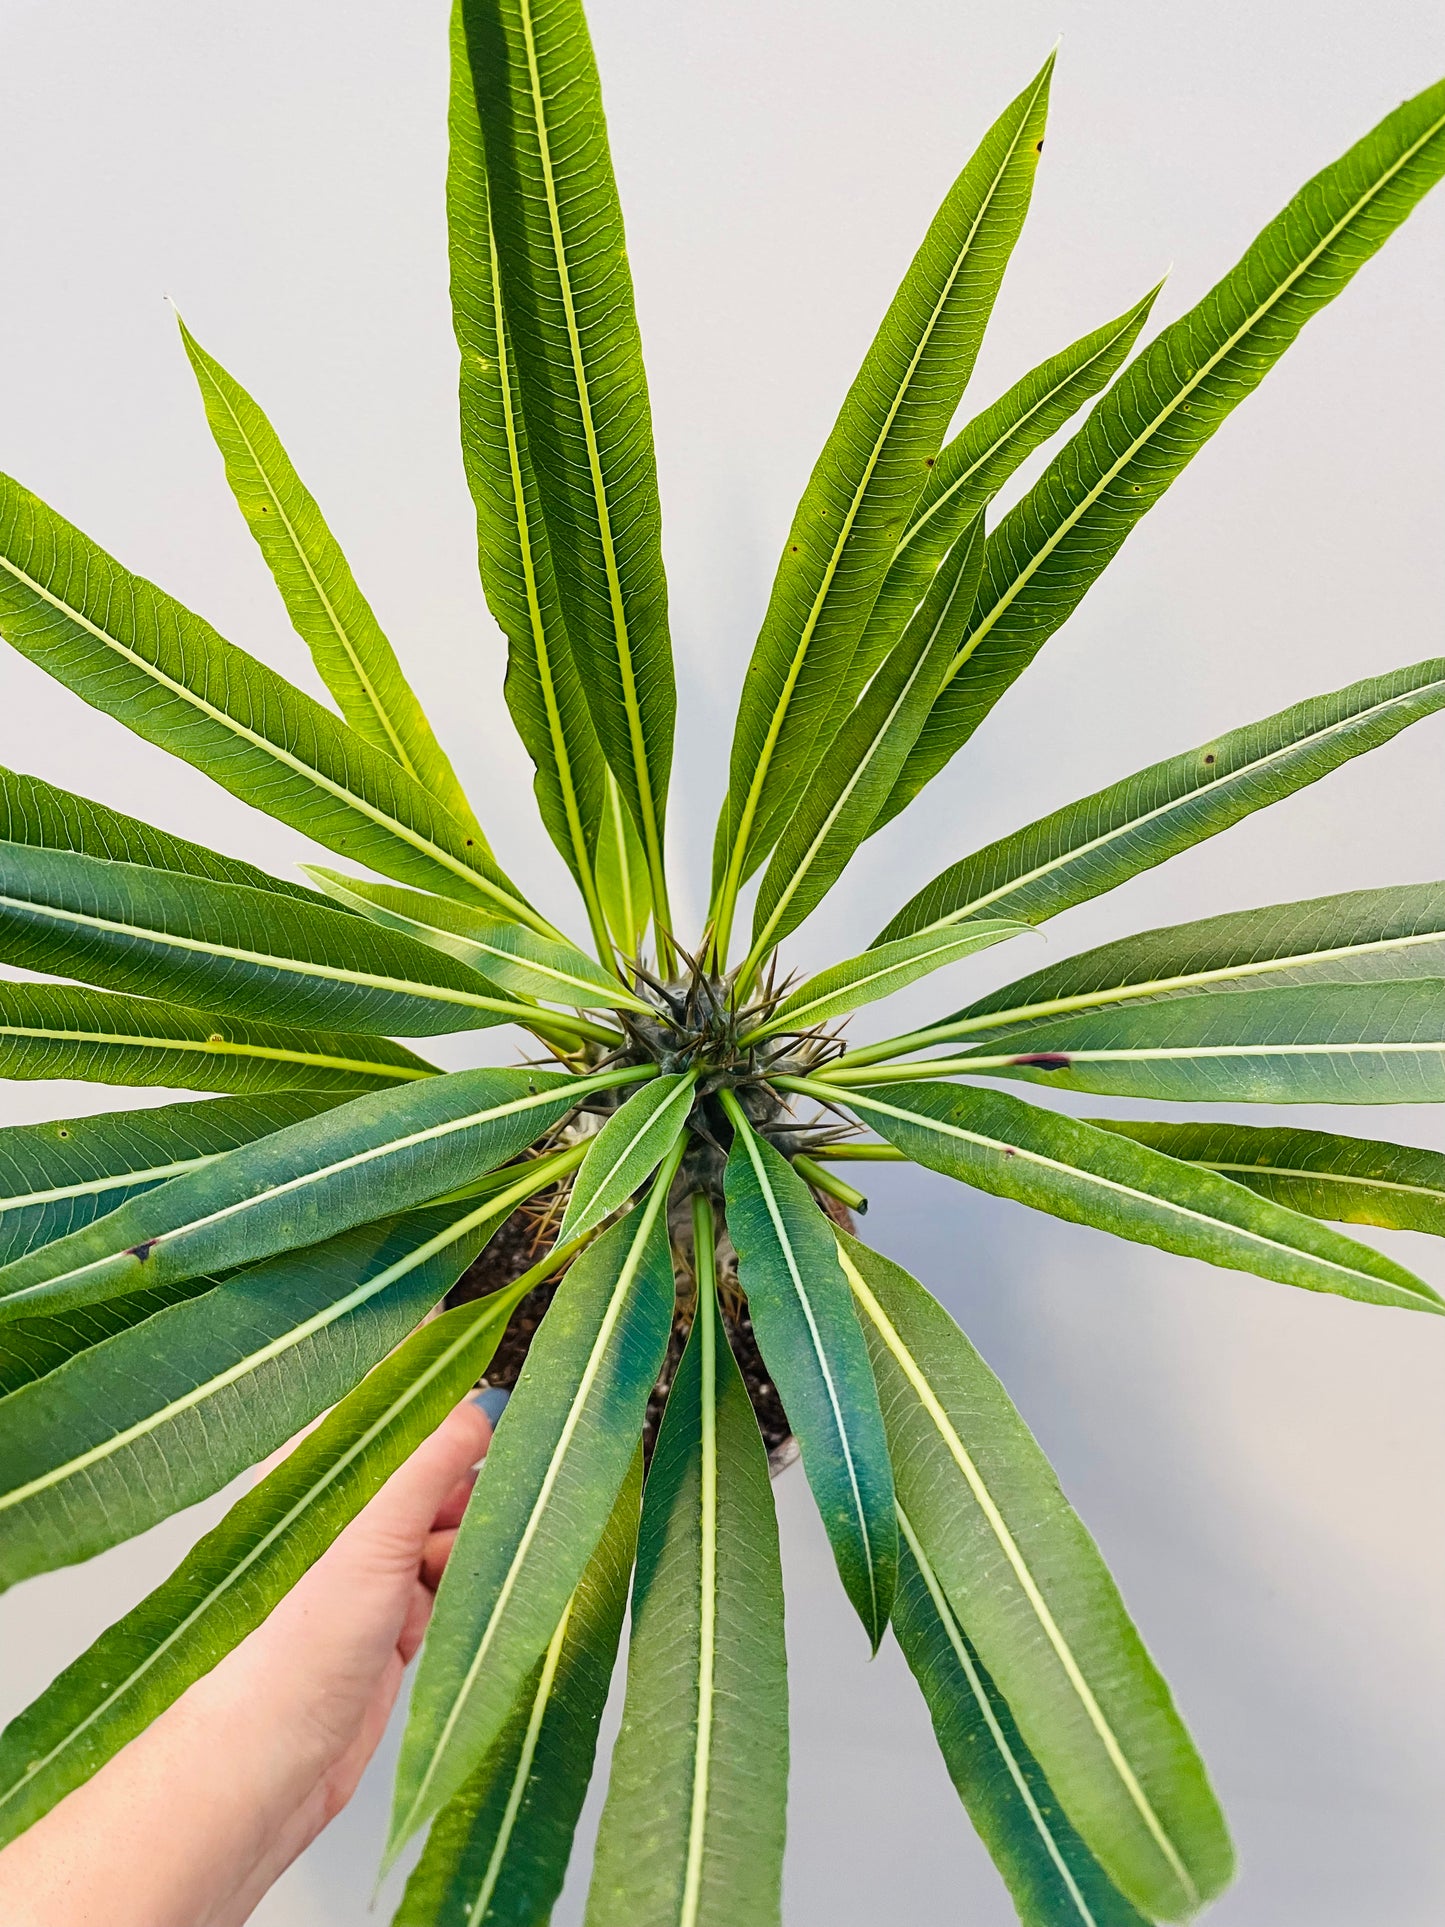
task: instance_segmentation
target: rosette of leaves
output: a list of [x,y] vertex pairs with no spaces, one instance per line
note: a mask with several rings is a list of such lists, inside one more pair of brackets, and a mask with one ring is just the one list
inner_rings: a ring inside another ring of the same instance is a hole
[[[1445,704],[1445,659],[1310,698],[1138,772],[946,865],[861,953],[790,986],[781,949],[858,851],[943,769],[1217,427],[1445,171],[1445,83],[1406,101],[1306,185],[1205,298],[1142,346],[1151,290],[980,407],[970,377],[1043,151],[1052,60],[1002,112],[947,193],[867,353],[797,509],[742,691],[705,928],[676,930],[663,851],[675,701],[647,389],[596,71],[578,0],[464,0],[453,21],[448,206],[464,454],[488,606],[507,642],[506,701],[535,767],[537,807],[578,888],[579,925],[560,931],[501,866],[358,583],[257,401],[187,332],[183,338],[230,485],[336,708],[309,699],[8,479],[0,485],[0,633],[80,697],[330,850],[346,866],[291,883],[25,775],[0,772],[0,959],[35,976],[0,983],[0,1071],[213,1095],[0,1133],[0,1566],[5,1584],[88,1557],[201,1498],[328,1413],[149,1596],[46,1689],[0,1742],[0,1835],[13,1836],[85,1778],[257,1623],[444,1412],[478,1380],[522,1298],[558,1277],[461,1528],[422,1656],[402,1752],[388,1855],[431,1829],[397,1917],[409,1927],[544,1922],[560,1889],[630,1595],[626,1698],[588,1902],[591,1927],[763,1927],[778,1916],[788,1749],[781,1585],[766,1451],[732,1343],[745,1321],[782,1403],[868,1645],[896,1635],[927,1701],[948,1770],[1029,1927],[1185,1919],[1228,1883],[1232,1850],[1202,1763],[1095,1547],[1000,1384],[928,1290],[844,1229],[845,1161],[899,1157],[1045,1212],[1280,1283],[1435,1316],[1438,1294],[1338,1221],[1445,1232],[1445,1161],[1420,1149],[1275,1125],[1088,1121],[1049,1106],[1049,1090],[1264,1104],[1438,1102],[1445,1094],[1445,883],[1405,883],[1145,932],[1034,971],[918,1030],[849,1050],[847,1014],[1076,906],[1311,783]],[[521,1278],[432,1316],[493,1234],[531,1199],[567,1199]],[[424,1055],[427,1037],[507,1024],[530,1041],[530,1063],[442,1073]],[[644,1481],[640,1439],[673,1333],[687,1330]],[[991,506],[1016,469],[1087,410],[1013,507]]]

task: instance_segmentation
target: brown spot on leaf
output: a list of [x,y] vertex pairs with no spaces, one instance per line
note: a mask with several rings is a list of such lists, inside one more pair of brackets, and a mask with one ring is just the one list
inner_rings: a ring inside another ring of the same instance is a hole
[[1035,1068],[1050,1071],[1064,1070],[1071,1067],[1071,1056],[1060,1053],[1038,1053],[1018,1056],[1010,1060],[1015,1066]]
[[148,1258],[157,1240],[148,1238],[129,1250],[129,1255],[133,1255],[142,1262]]

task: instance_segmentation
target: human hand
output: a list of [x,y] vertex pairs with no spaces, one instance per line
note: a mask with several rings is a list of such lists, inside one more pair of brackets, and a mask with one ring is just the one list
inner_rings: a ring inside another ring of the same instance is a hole
[[421,1643],[439,1579],[492,1429],[486,1414],[471,1401],[457,1408],[408,1460],[260,1626],[91,1779],[0,1854],[0,1919],[12,1927],[239,1927],[280,1874],[348,1801],[384,1730],[407,1664]]

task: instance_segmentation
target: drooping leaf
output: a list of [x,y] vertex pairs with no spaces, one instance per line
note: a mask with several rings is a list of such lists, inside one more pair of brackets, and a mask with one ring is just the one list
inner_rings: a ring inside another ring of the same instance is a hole
[[495,266],[532,467],[567,630],[596,734],[642,835],[659,918],[669,923],[661,850],[675,708],[651,422],[621,212],[611,165],[596,65],[580,0],[462,0],[461,10],[481,130]]
[[495,259],[481,132],[460,4],[454,4],[450,32],[449,148],[447,206],[453,321],[460,354],[460,426],[464,468],[476,511],[480,569],[489,607],[508,642],[505,694],[511,715],[536,769],[534,789],[546,828],[579,884],[596,935],[601,935],[594,866],[605,770],[565,627],[518,395]]
[[572,1841],[593,1765],[597,1735],[612,1676],[636,1546],[641,1498],[641,1455],[638,1451],[606,1528],[535,1673],[529,1678],[507,1725],[478,1771],[438,1814],[391,1927],[544,1927],[561,1889]]
[[725,1171],[727,1220],[757,1342],[801,1448],[803,1465],[830,1540],[840,1576],[876,1651],[886,1629],[896,1580],[897,1545],[893,1485],[881,1414],[866,1349],[838,1261],[831,1228],[806,1185],[781,1153],[751,1128],[734,1093],[725,1089],[721,1098],[735,1132]]
[[1059,1019],[1165,997],[1246,992],[1296,985],[1378,982],[1445,975],[1445,883],[1434,882],[1347,893],[1233,913],[1140,933],[1047,966],[979,999],[926,1033],[937,1041],[1007,1032],[1011,1039],[1041,1024],[1056,1032]]
[[162,1002],[61,985],[0,981],[0,1076],[10,1079],[76,1079],[107,1084],[245,1093],[309,1090],[337,1097],[434,1076],[436,1068],[389,1039],[239,1020]]
[[857,663],[860,673],[870,673],[901,633],[932,576],[959,535],[979,516],[1020,464],[1109,382],[1131,350],[1160,290],[1157,286],[1123,315],[1088,334],[1036,367],[947,443],[930,470],[899,543],[859,644]]
[[403,933],[473,967],[513,997],[537,998],[578,1008],[623,1007],[647,1011],[650,1007],[625,987],[615,975],[563,940],[546,938],[518,923],[504,922],[452,900],[350,877],[316,866],[303,866],[327,895],[378,924]]
[[1445,1155],[1438,1151],[1287,1126],[1253,1126],[1236,1124],[1093,1119],[1093,1123],[1174,1157],[1219,1173],[1295,1211],[1323,1219],[1445,1235]]
[[18,483],[0,476],[0,635],[84,700],[208,775],[232,793],[340,854],[405,882],[472,900],[478,896],[535,925],[540,921],[477,843],[412,777],[332,714],[147,581],[130,573]]
[[242,860],[228,857],[38,778],[0,768],[0,838],[12,843],[82,854],[220,882],[240,884],[286,896],[314,900],[311,890],[278,878]]
[[830,735],[858,692],[852,669],[859,639],[933,460],[968,381],[1007,262],[1026,215],[1045,124],[1052,59],[999,118],[949,191],[881,324],[810,478],[793,521],[743,690],[735,733],[725,822],[720,828],[715,889],[725,910],[738,886],[770,850],[815,762],[814,749]]
[[254,1098],[224,1098],[11,1127],[0,1132],[0,1265],[81,1227],[139,1193],[240,1146],[329,1107],[322,1094],[297,1094]]
[[681,1146],[662,1167],[644,1205],[600,1237],[568,1273],[539,1329],[480,1474],[446,1569],[417,1675],[398,1771],[387,1858],[459,1790],[500,1735],[522,1686],[541,1657],[611,1513],[632,1458],[646,1403],[664,1356],[673,1314],[673,1274],[666,1232],[666,1201]]
[[1136,525],[1239,402],[1254,389],[1314,314],[1340,292],[1445,172],[1445,81],[1401,104],[1340,159],[1311,179],[1203,300],[1158,335],[1120,377],[1022,501],[990,536],[978,609],[942,693],[879,820],[888,821],[942,768],[1073,609]]
[[924,599],[855,708],[826,747],[789,816],[759,889],[753,920],[753,946],[742,973],[745,982],[763,957],[806,918],[831,888],[866,837],[930,709],[973,604],[983,553],[983,527],[981,515],[964,531],[933,576]]
[[191,1551],[170,1577],[72,1663],[0,1736],[0,1845],[19,1834],[91,1775],[259,1624],[396,1469],[452,1409],[483,1373],[522,1291],[547,1272],[545,1262],[505,1291],[453,1310],[425,1325],[376,1369]]
[[597,850],[596,874],[598,891],[608,929],[614,941],[626,956],[637,956],[652,910],[651,886],[648,878],[645,849],[616,783],[609,773]]
[[350,726],[369,743],[394,759],[469,832],[478,848],[488,847],[458,780],[340,548],[270,422],[252,396],[198,342],[177,315],[181,335],[232,492],[272,574],[293,625]]
[[1118,1236],[1296,1286],[1380,1304],[1427,1311],[1441,1309],[1438,1295],[1412,1273],[1371,1249],[1223,1179],[1079,1120],[1037,1108],[1003,1093],[948,1084],[899,1084],[845,1094],[848,1106],[918,1163],[979,1188],[1068,1220],[1092,1225]]
[[237,1015],[334,1026],[358,1033],[425,1035],[544,1018],[473,970],[407,935],[379,930],[314,898],[308,903],[235,884],[213,882],[72,853],[0,843],[0,936],[8,962],[114,989]]
[[955,1787],[1007,1886],[1023,1927],[1147,1927],[1143,1917],[1113,1884],[1078,1835],[1023,1740],[1006,1702],[978,1658],[906,1513],[900,1511],[900,1578],[893,1616],[895,1634],[929,1706],[936,1738]]
[[748,1034],[750,1039],[806,1029],[890,995],[934,971],[1003,940],[1027,932],[1031,925],[999,919],[971,922],[967,927],[925,932],[867,951],[816,974],[787,996],[767,1022]]
[[438,1076],[400,1091],[369,1094],[292,1125],[135,1198],[108,1216],[0,1269],[0,1318],[54,1311],[257,1261],[279,1251],[309,1245],[440,1197],[506,1162],[561,1119],[590,1093],[635,1080],[637,1072],[611,1071],[581,1080],[559,1072],[485,1068]]
[[1026,1028],[1016,1040],[1009,1034],[994,1039],[983,1053],[953,1061],[971,1071],[1053,1084],[1067,1089],[1180,1101],[1296,1103],[1412,1103],[1445,1101],[1445,977],[1400,982],[1327,984],[1318,987],[1255,989],[1222,996],[1203,994],[1086,1013]]
[[879,1382],[902,1508],[943,1592],[1072,1824],[1114,1883],[1150,1918],[1182,1920],[1222,1889],[1232,1873],[1232,1853],[1221,1815],[1194,1747],[1088,1533],[1066,1501],[1043,1454],[995,1377],[942,1307],[900,1267],[840,1234],[841,1260],[854,1293]]
[[710,1270],[699,1282],[699,1310],[670,1394],[646,1488],[633,1601],[626,1702],[599,1834],[586,1918],[589,1927],[777,1927],[779,1912],[788,1763],[787,1690],[781,1574],[766,1451],[719,1318]]
[[572,1187],[559,1235],[564,1241],[591,1229],[620,1207],[649,1179],[684,1131],[694,1098],[695,1077],[688,1073],[668,1073],[657,1076],[629,1095],[592,1141]]
[[307,1249],[286,1251],[101,1342],[0,1403],[0,1586],[90,1557],[211,1494],[293,1437],[394,1349],[462,1274],[502,1218],[570,1166],[566,1155],[533,1163],[505,1192],[474,1207],[433,1208],[353,1230]]
[[1035,924],[1107,891],[1323,777],[1351,758],[1384,744],[1403,728],[1445,707],[1445,659],[1437,658],[1303,702],[1144,770],[1047,816],[949,867],[920,891],[874,940],[878,946],[942,923],[978,916],[1017,916]]

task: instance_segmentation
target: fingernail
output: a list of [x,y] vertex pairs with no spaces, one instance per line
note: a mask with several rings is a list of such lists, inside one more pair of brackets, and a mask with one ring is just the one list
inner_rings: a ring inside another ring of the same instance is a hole
[[510,1389],[501,1387],[486,1387],[472,1395],[472,1402],[483,1410],[495,1428],[511,1396]]

